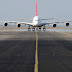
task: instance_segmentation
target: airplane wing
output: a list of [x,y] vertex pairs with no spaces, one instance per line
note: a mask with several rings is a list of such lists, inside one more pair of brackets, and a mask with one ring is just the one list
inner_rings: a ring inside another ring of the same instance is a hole
[[33,26],[33,23],[22,22],[14,21],[0,21],[1,22],[7,23],[11,23],[22,24],[29,25]]
[[22,18],[19,20],[27,20],[32,21],[34,19],[26,19]]
[[72,22],[72,21],[53,21],[55,22],[51,22],[41,23],[45,25],[48,24],[53,24],[58,23],[56,24],[61,23],[67,23]]
[[41,23],[41,26],[45,25],[49,24],[48,25],[52,24],[56,26],[56,24],[61,23],[66,23],[66,26],[69,26],[69,23],[72,22],[72,21],[53,21],[55,22],[51,22]]
[[43,20],[51,20],[55,18],[49,18],[47,19],[40,19]]
[[17,22],[20,24],[30,25],[33,26],[33,23],[21,22]]
[[9,23],[17,23],[17,21],[0,21],[0,22]]

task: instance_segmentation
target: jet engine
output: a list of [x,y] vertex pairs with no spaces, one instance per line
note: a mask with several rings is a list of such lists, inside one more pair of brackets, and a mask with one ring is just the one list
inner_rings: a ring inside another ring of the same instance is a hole
[[66,26],[69,26],[70,24],[71,23],[66,23]]
[[8,26],[8,23],[5,23],[4,25],[5,27]]
[[17,24],[18,29],[20,26],[21,28],[21,24]]
[[53,23],[53,27],[56,27],[58,25],[54,24]]

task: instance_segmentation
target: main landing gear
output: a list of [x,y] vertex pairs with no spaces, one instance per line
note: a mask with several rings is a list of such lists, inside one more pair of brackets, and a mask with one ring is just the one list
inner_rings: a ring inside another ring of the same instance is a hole
[[30,27],[29,29],[28,27],[28,31],[31,31]]
[[[29,31],[31,31],[30,24],[28,30]],[[35,28],[33,26],[32,31],[35,31]]]
[[32,28],[32,31],[35,31],[35,28]]
[[39,27],[39,31],[41,31],[41,27]]
[[46,28],[43,28],[43,31],[46,31]]
[[[31,28],[28,28],[28,31],[31,31]],[[35,31],[35,28],[32,28],[32,31]],[[46,28],[43,28],[43,31],[46,31]],[[39,28],[39,31],[41,31],[41,28]]]
[[30,24],[28,30],[29,31],[31,31]]
[[43,30],[44,31],[46,31],[45,24]]
[[[35,26],[34,28],[33,26],[32,31],[38,30],[41,31],[41,27],[35,29]],[[45,24],[43,27],[43,31],[46,31]],[[28,31],[31,31],[31,29],[29,25]]]

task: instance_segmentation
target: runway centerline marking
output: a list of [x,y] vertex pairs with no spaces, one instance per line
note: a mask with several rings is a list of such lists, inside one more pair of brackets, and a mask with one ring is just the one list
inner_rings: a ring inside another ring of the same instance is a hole
[[34,72],[38,72],[38,32],[36,30],[36,46],[35,57],[35,63],[34,68]]

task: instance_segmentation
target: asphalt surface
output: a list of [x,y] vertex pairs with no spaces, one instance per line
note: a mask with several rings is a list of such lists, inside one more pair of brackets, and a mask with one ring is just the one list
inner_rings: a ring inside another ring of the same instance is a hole
[[[0,72],[34,72],[35,57],[36,41],[36,32],[0,32]],[[46,32],[38,32],[38,57],[39,65],[38,69],[39,67],[39,72],[72,72],[72,33],[70,32],[58,32],[54,31],[52,32],[48,31]]]

